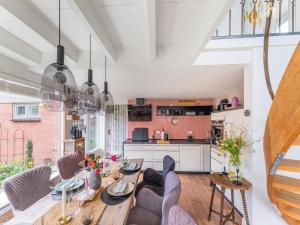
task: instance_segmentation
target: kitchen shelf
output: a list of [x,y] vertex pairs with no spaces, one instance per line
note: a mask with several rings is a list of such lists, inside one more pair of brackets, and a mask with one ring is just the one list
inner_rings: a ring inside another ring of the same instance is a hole
[[223,110],[217,111],[219,110],[213,110],[213,113],[225,112],[230,111],[242,109],[244,109],[244,107],[243,106],[239,106],[234,108],[230,108]]
[[157,106],[157,116],[199,116],[210,115],[213,110],[213,106],[209,105],[205,106]]

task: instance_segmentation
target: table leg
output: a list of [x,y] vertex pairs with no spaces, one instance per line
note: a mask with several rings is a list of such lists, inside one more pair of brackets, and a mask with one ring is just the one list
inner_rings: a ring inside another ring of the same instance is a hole
[[220,225],[223,225],[223,221],[224,213],[223,215],[224,211],[224,203],[225,193],[225,189],[223,186],[221,189],[221,199],[220,214]]
[[235,213],[234,198],[234,191],[235,190],[231,189],[231,200],[232,212],[232,216],[233,224],[235,221]]
[[208,221],[210,221],[211,217],[212,210],[213,206],[214,198],[216,188],[216,184],[213,183],[213,185],[211,197],[210,206],[209,210]]
[[246,222],[247,225],[250,225],[249,220],[248,214],[246,201],[245,192],[244,190],[239,191],[241,192],[242,200],[243,204],[244,214]]

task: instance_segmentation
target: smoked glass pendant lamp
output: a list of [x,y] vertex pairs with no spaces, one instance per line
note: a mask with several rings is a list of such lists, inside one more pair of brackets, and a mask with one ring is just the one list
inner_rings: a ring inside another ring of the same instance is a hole
[[88,77],[88,81],[84,83],[81,87],[80,92],[79,107],[84,113],[91,114],[95,114],[98,112],[98,108],[101,106],[100,97],[100,92],[98,87],[93,81],[93,72],[91,68],[91,34],[90,36],[90,53],[89,62]]
[[61,21],[60,17],[61,11],[61,5],[59,0],[59,42],[57,48],[57,61],[47,66],[42,74],[42,78],[40,94],[42,102],[42,104],[46,106],[49,111],[63,111],[66,109],[73,109],[77,105],[78,93],[77,86],[73,75],[70,69],[64,63],[64,47],[61,43],[60,25]]
[[112,94],[108,91],[108,83],[106,79],[107,65],[107,60],[105,55],[105,75],[104,90],[101,94],[101,105],[100,112],[102,115],[106,115],[113,114],[114,112],[114,102]]

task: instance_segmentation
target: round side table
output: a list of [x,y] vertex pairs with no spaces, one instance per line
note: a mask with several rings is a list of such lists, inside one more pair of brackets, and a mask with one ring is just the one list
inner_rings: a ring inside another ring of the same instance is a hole
[[[246,200],[245,191],[249,189],[252,185],[249,181],[243,178],[242,179],[242,184],[240,185],[233,184],[229,179],[227,175],[223,175],[219,173],[213,173],[209,175],[209,178],[213,186],[211,197],[208,219],[209,221],[211,218],[211,214],[212,212],[220,216],[220,225],[223,225],[230,221],[234,224],[240,225],[235,221],[234,193],[234,190],[240,191],[242,199],[244,214],[245,219],[247,225],[250,225],[247,207]],[[213,209],[214,196],[215,194],[216,189],[216,185],[219,185],[221,188],[221,199],[220,212],[217,211]],[[225,190],[228,189],[231,191],[231,206],[232,208],[230,213],[226,215],[224,215],[224,208]]]

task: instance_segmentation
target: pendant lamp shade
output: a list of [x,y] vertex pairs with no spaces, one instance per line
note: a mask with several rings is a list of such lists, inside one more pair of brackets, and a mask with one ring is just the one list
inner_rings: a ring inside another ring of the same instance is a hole
[[114,102],[112,94],[108,91],[108,82],[106,80],[106,55],[105,58],[105,75],[104,90],[101,94],[101,106],[100,113],[103,115],[113,114],[114,112]]
[[65,109],[72,109],[77,103],[77,86],[73,75],[71,71],[68,66],[64,65],[64,47],[60,43],[60,0],[59,1],[59,43],[57,47],[57,62],[51,64],[46,67],[43,73],[42,78],[40,94],[41,95],[42,103],[45,104],[50,111],[62,111]]
[[90,53],[89,62],[88,77],[88,81],[86,82],[81,86],[80,93],[79,108],[85,113],[92,114],[96,114],[98,111],[99,106],[101,105],[100,98],[100,92],[98,87],[93,81],[93,71],[91,68],[91,34],[90,36]]

